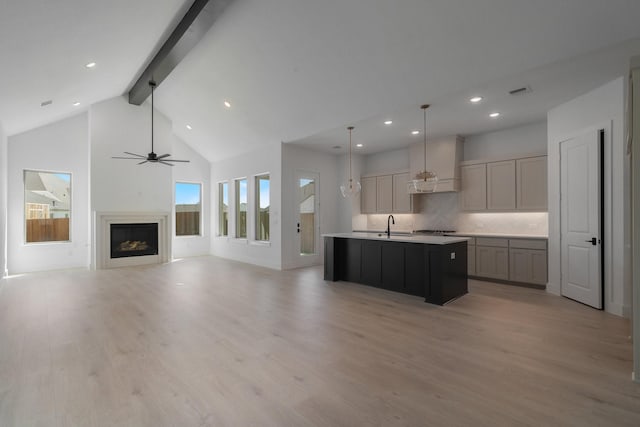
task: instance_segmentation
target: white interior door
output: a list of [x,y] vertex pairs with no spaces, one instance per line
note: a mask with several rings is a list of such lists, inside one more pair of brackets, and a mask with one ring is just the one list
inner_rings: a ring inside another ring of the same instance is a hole
[[601,140],[603,133],[599,131],[591,131],[574,138],[564,141],[560,144],[561,170],[560,174],[561,188],[561,269],[562,273],[561,290],[562,295],[599,309],[603,308],[602,288],[601,213]]
[[298,262],[299,266],[313,265],[321,263],[320,248],[319,200],[319,175],[313,172],[297,171],[295,179],[296,197],[296,247]]

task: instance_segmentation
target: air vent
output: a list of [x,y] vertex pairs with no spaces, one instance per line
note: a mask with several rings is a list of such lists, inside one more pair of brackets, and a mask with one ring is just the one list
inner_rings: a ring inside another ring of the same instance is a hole
[[41,102],[41,107],[44,107],[52,104],[52,100],[49,100]]
[[528,86],[524,86],[526,87],[522,87],[509,91],[510,96],[511,95],[520,95],[529,93],[532,91],[530,87]]

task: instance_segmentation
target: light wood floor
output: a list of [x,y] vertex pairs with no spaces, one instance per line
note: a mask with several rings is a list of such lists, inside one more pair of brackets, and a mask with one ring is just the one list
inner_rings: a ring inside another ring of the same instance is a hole
[[93,272],[73,271],[28,275],[0,281],[0,426],[397,426],[549,426],[640,426],[640,385],[631,382],[630,322],[538,290],[471,281],[469,294],[443,308],[423,303],[422,299],[344,282],[324,283],[321,267],[279,272],[211,257],[200,257],[164,265]]

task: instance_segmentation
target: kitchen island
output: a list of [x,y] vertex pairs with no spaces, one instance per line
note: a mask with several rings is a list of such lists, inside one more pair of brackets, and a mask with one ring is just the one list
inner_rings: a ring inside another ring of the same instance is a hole
[[424,297],[426,302],[442,305],[467,293],[467,237],[395,235],[388,236],[382,233],[354,233],[324,234],[324,279],[328,281],[344,280],[417,296]]

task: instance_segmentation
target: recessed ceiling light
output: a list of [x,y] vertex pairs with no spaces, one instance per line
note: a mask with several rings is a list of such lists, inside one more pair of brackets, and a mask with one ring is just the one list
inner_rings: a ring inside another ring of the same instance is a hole
[[93,68],[97,65],[96,64],[95,62],[90,62],[84,65],[86,66],[84,67],[89,68]]
[[500,116],[502,114],[498,112],[494,112],[490,114],[489,113],[489,117],[494,118],[496,118]]
[[361,148],[364,146],[362,143],[358,143],[357,145],[356,143],[356,147]]
[[232,107],[231,106],[230,102],[226,100],[224,102],[224,106],[228,108]]
[[82,104],[79,102],[74,102],[72,105],[77,107],[78,106]]
[[388,120],[383,123],[386,125],[390,125],[394,122],[392,120]]
[[186,127],[188,130],[192,130],[192,126],[188,124],[187,123]]
[[471,98],[468,100],[472,103],[477,103],[481,101],[482,101],[483,98],[479,96],[476,96]]
[[410,133],[413,135],[417,135],[421,132],[419,130],[415,130]]

